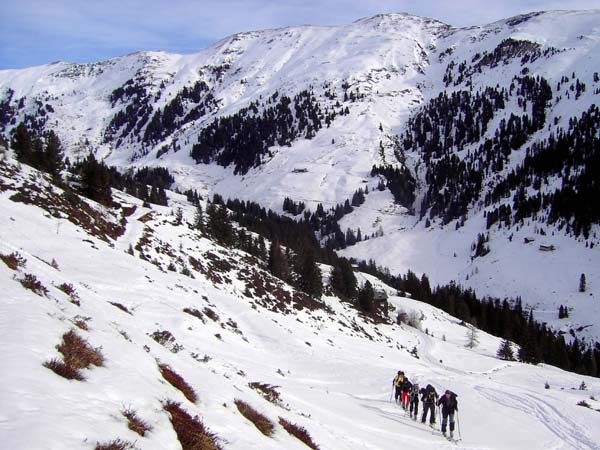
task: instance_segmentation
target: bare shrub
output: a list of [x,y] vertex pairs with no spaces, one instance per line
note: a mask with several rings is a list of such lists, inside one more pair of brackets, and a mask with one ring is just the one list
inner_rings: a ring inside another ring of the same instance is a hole
[[57,347],[57,349],[63,356],[65,364],[75,369],[88,368],[91,364],[99,367],[103,365],[104,358],[100,351],[100,349],[91,347],[88,342],[77,334],[73,329],[62,335],[63,341]]
[[187,307],[183,309],[184,312],[193,316],[199,319],[204,323],[205,323],[205,320],[202,313],[198,310],[194,308],[187,308]]
[[218,443],[219,438],[205,426],[198,416],[193,417],[178,404],[169,400],[163,407],[165,411],[169,412],[171,422],[183,450],[223,450]]
[[57,287],[59,289],[69,296],[70,298],[71,303],[75,304],[80,307],[80,298],[73,285],[69,283],[63,283]]
[[24,288],[30,290],[38,295],[42,296],[47,295],[48,289],[39,281],[35,275],[31,274],[25,274],[23,278],[19,280],[19,281]]
[[85,317],[78,315],[74,317],[73,322],[77,327],[85,331],[88,331],[89,329],[87,322],[92,319],[89,317]]
[[241,414],[247,419],[252,422],[261,433],[268,437],[272,436],[274,428],[274,424],[265,416],[257,411],[253,408],[247,403],[239,399],[235,399],[234,402],[238,409]]
[[174,387],[181,391],[184,395],[190,402],[195,403],[197,399],[197,395],[193,388],[178,374],[174,371],[168,365],[164,364],[159,364],[159,368],[162,376],[167,381]]
[[274,386],[264,383],[252,382],[248,384],[251,388],[259,392],[263,398],[272,403],[278,405],[281,403],[280,393],[275,389],[279,386]]
[[281,417],[279,417],[279,424],[291,435],[295,437],[301,441],[305,444],[310,448],[314,450],[319,450],[319,447],[313,442],[311,437],[305,428],[294,424],[288,421]]
[[203,311],[205,315],[215,322],[219,322],[220,320],[218,314],[216,313],[211,309],[207,307],[205,307]]
[[26,263],[26,259],[22,255],[17,252],[14,252],[9,255],[0,254],[0,258],[10,269],[15,270],[19,268],[24,268]]
[[136,450],[138,449],[133,443],[119,439],[114,440],[107,443],[97,443],[95,450]]
[[121,304],[122,303],[114,302],[108,302],[111,304],[121,310],[131,315],[131,313],[128,309],[128,308]]
[[185,348],[183,346],[177,343],[174,336],[167,330],[162,331],[158,330],[149,335],[151,338],[161,345],[169,349],[173,353],[177,353]]
[[70,296],[77,295],[76,291],[73,285],[69,283],[63,283],[57,287],[66,294]]
[[80,381],[84,381],[84,378],[78,370],[66,364],[58,358],[54,358],[51,360],[43,363],[43,366],[50,369],[58,375],[63,377],[67,379],[72,379]]
[[152,430],[152,427],[144,421],[138,417],[136,412],[130,408],[121,410],[122,415],[127,418],[128,422],[128,428],[143,437],[148,432]]
[[162,331],[158,330],[149,335],[151,338],[161,345],[166,346],[171,343],[175,342],[175,337],[168,330],[164,330]]

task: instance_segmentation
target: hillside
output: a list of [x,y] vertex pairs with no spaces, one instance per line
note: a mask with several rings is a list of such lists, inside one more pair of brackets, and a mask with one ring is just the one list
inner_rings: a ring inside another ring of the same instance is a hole
[[[598,169],[599,81],[598,11],[541,11],[477,27],[457,28],[431,19],[402,14],[379,15],[336,27],[304,26],[235,34],[191,56],[146,51],[92,64],[55,63],[28,69],[0,71],[0,128],[8,139],[17,124],[24,121],[32,131],[55,130],[73,161],[93,151],[96,157],[123,170],[148,166],[169,168],[180,190],[192,188],[204,194],[251,200],[281,213],[285,198],[304,203],[312,211],[345,203],[359,189],[369,188],[365,203],[339,221],[341,229],[376,238],[342,249],[342,255],[374,260],[394,273],[426,273],[435,284],[454,282],[474,289],[482,296],[521,298],[539,318],[565,333],[592,341],[600,339],[599,300],[598,211],[592,205],[598,194],[594,176]],[[487,241],[488,253],[473,250],[481,234]],[[558,319],[558,308],[564,305],[570,312],[568,320]],[[587,281],[586,293],[577,291],[582,273]]]
[[[361,283],[368,281],[390,292],[390,309],[421,317],[420,329],[392,323],[376,323],[336,297],[325,295],[317,302],[271,276],[253,255],[220,246],[191,228],[195,209],[180,195],[169,193],[170,207],[145,207],[135,198],[114,190],[115,207],[110,209],[62,190],[41,173],[6,158],[0,165],[1,240],[0,278],[4,291],[0,328],[5,339],[2,354],[5,377],[0,394],[3,418],[0,428],[5,445],[14,449],[51,448],[55,449],[90,448],[118,440],[140,449],[180,448],[172,423],[173,402],[190,415],[199,417],[223,449],[270,448],[307,448],[278,425],[279,417],[306,430],[320,449],[397,448],[399,441],[405,448],[516,448],[599,449],[600,436],[596,424],[600,384],[597,379],[579,376],[546,365],[535,366],[499,360],[494,356],[501,340],[480,332],[478,347],[465,348],[466,328],[449,315],[413,299],[400,297],[376,279],[359,273]],[[400,367],[414,381],[434,384],[438,390],[450,388],[459,395],[461,442],[448,444],[440,434],[410,420],[390,399],[390,381]],[[98,357],[90,368],[78,369],[82,380],[66,380],[44,365],[68,360],[67,333],[83,338]],[[235,402],[242,400],[274,423],[272,436],[265,436],[238,412]],[[123,411],[142,420],[147,429],[143,437],[128,428]],[[192,392],[178,390],[160,373],[169,369],[179,375]],[[180,224],[173,208],[183,212]],[[576,405],[585,400],[591,408]]]

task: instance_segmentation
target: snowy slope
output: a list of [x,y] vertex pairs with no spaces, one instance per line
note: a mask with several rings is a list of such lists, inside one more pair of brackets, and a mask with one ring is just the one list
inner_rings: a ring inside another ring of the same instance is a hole
[[[599,410],[600,383],[595,379],[579,376],[553,368],[502,361],[494,357],[500,340],[482,333],[476,349],[464,348],[466,331],[455,318],[413,299],[391,296],[392,308],[422,315],[422,331],[403,325],[371,323],[334,297],[323,297],[321,309],[283,307],[283,312],[273,311],[274,297],[260,297],[244,275],[246,270],[261,270],[244,253],[232,252],[196,235],[185,225],[176,226],[170,208],[143,208],[137,200],[116,192],[117,201],[136,210],[131,214],[105,209],[88,201],[78,209],[97,215],[96,225],[122,223],[114,238],[102,238],[99,229],[74,224],[62,206],[52,209],[62,192],[41,175],[23,165],[22,173],[11,161],[0,166],[1,206],[0,254],[19,253],[25,262],[15,271],[0,261],[0,284],[4,292],[0,317],[4,377],[0,393],[0,435],[5,447],[15,449],[94,449],[96,444],[123,438],[140,449],[181,448],[162,404],[169,399],[180,403],[190,414],[197,415],[219,438],[223,449],[296,449],[307,448],[276,424],[273,437],[267,438],[238,413],[233,401],[241,398],[277,424],[278,416],[306,428],[320,449],[396,449],[399,444],[408,449],[471,448],[502,449],[599,449],[598,411],[576,405],[583,400]],[[433,384],[439,391],[448,388],[459,394],[461,442],[451,445],[437,433],[406,417],[390,400],[390,381],[400,368],[414,381]],[[105,364],[82,371],[86,381],[64,380],[41,364],[59,356],[56,347],[68,330],[74,330],[102,353]],[[157,363],[168,364],[191,385],[199,397],[194,404],[161,378]],[[144,438],[129,430],[121,410],[130,408],[153,428]],[[282,397],[279,405],[269,403],[248,386],[252,381],[274,385]],[[40,296],[19,284],[26,274],[34,275],[48,291]],[[170,202],[184,209],[184,222],[192,221],[194,210],[183,198],[172,193]],[[190,256],[199,262],[191,277],[178,273]],[[168,331],[173,337],[161,345],[149,335]],[[78,302],[58,288],[65,282],[73,287]],[[23,198],[42,199],[41,207],[23,202]],[[201,312],[198,318],[182,311],[189,307]],[[176,271],[164,270],[169,261],[177,267]],[[575,389],[584,381],[587,391]],[[365,275],[375,286],[379,281]],[[415,348],[419,359],[409,354]]]
[[[488,86],[506,87],[524,69],[519,57],[475,73],[466,81],[446,86],[443,80],[450,62],[471,64],[477,54],[492,53],[504,40],[530,41],[549,54],[526,64],[529,75],[546,77],[553,89],[552,105],[547,110],[547,127],[537,132],[530,140],[542,140],[599,101],[593,76],[600,60],[599,10],[586,11],[552,11],[516,17],[477,27],[456,28],[431,19],[402,14],[379,15],[336,27],[304,26],[235,34],[194,55],[177,55],[160,52],[141,52],[90,65],[59,63],[22,70],[0,71],[0,97],[6,101],[11,88],[14,125],[7,126],[7,132],[27,114],[36,114],[47,105],[45,128],[55,129],[72,157],[81,157],[91,150],[119,167],[160,166],[169,168],[181,188],[252,200],[280,212],[284,197],[305,202],[312,211],[320,201],[326,207],[345,202],[357,189],[368,185],[372,190],[365,204],[343,219],[342,227],[370,233],[381,229],[385,236],[348,248],[343,254],[376,261],[396,273],[410,270],[428,275],[434,284],[453,281],[475,288],[481,296],[522,297],[525,304],[534,307],[537,316],[565,332],[585,326],[579,336],[597,340],[600,336],[599,312],[600,282],[598,246],[590,250],[585,241],[563,236],[561,231],[543,226],[547,235],[539,235],[540,224],[533,219],[518,230],[490,230],[490,255],[472,261],[471,246],[486,229],[482,204],[473,205],[465,227],[455,232],[454,222],[425,229],[422,221],[394,203],[390,194],[372,191],[379,179],[369,177],[373,164],[402,165],[396,160],[394,136],[404,131],[408,117],[421,106],[444,90],[478,90]],[[299,138],[289,147],[274,146],[264,163],[243,176],[234,176],[232,167],[197,164],[188,155],[201,129],[218,117],[233,114],[254,101],[263,101],[276,92],[292,95],[312,87],[320,106],[333,108],[338,100],[350,113],[336,118],[329,127],[323,127],[312,140]],[[106,128],[117,112],[126,110],[127,102],[111,102],[111,94],[132,79],[144,88],[144,99],[155,111],[166,106],[182,89],[202,80],[217,101],[217,107],[154,144],[138,143],[144,129],[118,143],[105,141]],[[418,175],[418,200],[426,189],[420,154],[405,152],[405,164]],[[575,73],[588,87],[578,100],[568,93],[568,84],[557,89],[558,81]],[[488,137],[502,120],[520,109],[513,98],[505,110],[493,117]],[[344,85],[365,95],[354,102],[343,102]],[[512,152],[505,173],[521,162],[525,152]],[[570,321],[557,321],[558,305],[570,307]],[[589,290],[583,294],[577,293],[579,277],[584,272]],[[537,251],[539,244],[554,245],[557,250],[550,254]],[[592,241],[598,243],[598,226],[592,229]],[[535,237],[533,245],[522,244],[524,238]],[[558,178],[547,189],[561,185]]]

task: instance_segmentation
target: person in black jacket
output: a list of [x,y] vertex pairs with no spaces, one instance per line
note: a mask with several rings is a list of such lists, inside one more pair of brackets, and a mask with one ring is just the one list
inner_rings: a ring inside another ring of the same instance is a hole
[[[419,396],[420,392],[420,388],[418,383],[414,383],[411,389],[410,394],[410,415],[415,421],[417,418],[418,414]],[[413,413],[414,411],[414,415],[413,417]]]
[[444,395],[437,400],[437,405],[442,407],[442,422],[441,429],[443,434],[446,435],[446,425],[449,418],[450,437],[452,438],[453,436],[455,422],[454,419],[455,413],[458,409],[456,394],[449,390],[446,390]]
[[433,426],[435,423],[435,404],[437,400],[438,395],[434,387],[429,383],[425,388],[421,389],[421,400],[423,403],[423,412],[421,420],[422,424],[426,422],[427,414],[428,411],[431,411],[430,416],[430,426]]

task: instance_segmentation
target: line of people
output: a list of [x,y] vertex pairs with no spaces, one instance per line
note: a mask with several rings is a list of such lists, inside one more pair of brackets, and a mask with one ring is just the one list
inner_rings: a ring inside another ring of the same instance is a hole
[[399,371],[394,378],[392,384],[395,389],[395,400],[397,404],[401,405],[404,410],[408,412],[413,420],[417,420],[419,407],[419,398],[423,405],[423,410],[421,418],[421,423],[426,423],[428,414],[429,414],[429,424],[433,428],[436,422],[435,413],[435,406],[441,406],[442,421],[441,430],[445,437],[448,422],[449,424],[450,438],[453,438],[455,426],[455,415],[458,409],[457,395],[450,390],[446,390],[444,394],[440,397],[434,387],[430,383],[425,387],[421,388],[418,382],[412,383],[404,373],[403,371]]

